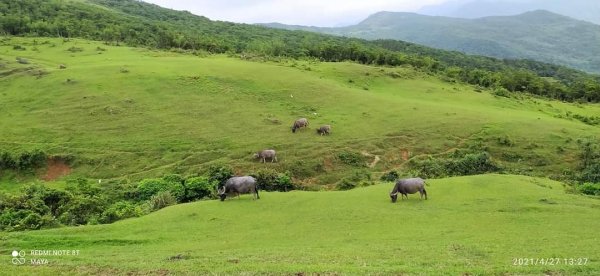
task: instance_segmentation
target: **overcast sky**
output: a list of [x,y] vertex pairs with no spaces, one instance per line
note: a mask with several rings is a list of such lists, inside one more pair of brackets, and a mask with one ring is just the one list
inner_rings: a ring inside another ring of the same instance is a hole
[[266,23],[277,22],[287,24],[323,26],[339,26],[357,23],[373,13],[380,11],[401,11],[414,12],[426,5],[436,4],[449,1],[447,0],[143,0],[161,6],[178,10],[186,10],[198,15],[202,15],[214,20],[219,20],[243,23]]

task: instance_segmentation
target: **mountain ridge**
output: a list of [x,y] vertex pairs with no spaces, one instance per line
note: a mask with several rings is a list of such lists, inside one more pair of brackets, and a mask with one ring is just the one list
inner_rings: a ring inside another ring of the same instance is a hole
[[555,0],[530,0],[526,2],[516,3],[515,1],[497,0],[456,0],[444,2],[443,4],[425,6],[417,11],[418,13],[426,15],[455,17],[462,18],[478,18],[490,16],[501,16],[514,15],[529,11],[542,9],[592,23],[596,24],[600,24],[600,5],[588,0],[574,0],[568,1],[568,4],[562,4],[567,1]]
[[263,24],[270,27],[319,32],[329,34],[373,40],[380,39],[395,39],[441,49],[499,58],[520,59],[529,59],[568,66],[577,69],[600,74],[600,26],[544,10],[535,10],[512,16],[493,16],[471,19],[422,15],[414,13],[382,11],[371,15],[356,25],[338,28],[321,28],[275,24]]

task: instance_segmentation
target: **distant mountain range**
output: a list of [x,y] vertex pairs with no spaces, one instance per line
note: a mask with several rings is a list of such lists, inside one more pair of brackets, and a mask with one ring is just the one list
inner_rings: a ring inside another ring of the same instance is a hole
[[529,11],[542,9],[574,18],[600,24],[600,1],[596,0],[500,0],[453,0],[437,5],[425,6],[417,12],[420,14],[438,16],[443,16],[465,18],[477,18],[491,16],[498,16],[515,15]]
[[393,39],[407,41],[441,49],[461,51],[470,54],[475,54],[501,58],[518,59],[530,59],[568,66],[589,72],[600,73],[600,25],[541,10],[537,10],[513,16],[498,16],[469,19],[422,15],[413,13],[395,12],[380,12],[372,15],[357,25],[335,28],[294,26],[275,23],[263,24],[270,27],[294,30],[302,30],[374,40],[379,39]]

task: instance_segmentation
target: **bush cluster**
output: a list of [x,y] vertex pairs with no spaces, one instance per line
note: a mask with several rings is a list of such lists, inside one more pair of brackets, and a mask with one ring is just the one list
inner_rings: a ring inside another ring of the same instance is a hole
[[451,176],[471,175],[498,171],[500,169],[492,159],[489,153],[485,152],[479,152],[477,153],[459,153],[454,155],[449,158],[431,158],[424,160],[411,160],[409,164],[417,173],[420,177],[427,178],[435,178]]
[[356,167],[365,167],[366,165],[366,158],[361,154],[357,152],[347,151],[343,151],[337,154],[337,158],[344,164]]
[[357,187],[361,187],[373,185],[372,177],[371,172],[365,169],[360,169],[352,172],[350,176],[345,177],[339,181],[336,185],[336,189],[341,190],[349,190]]
[[600,147],[597,140],[589,138],[591,139],[583,139],[578,140],[580,151],[579,157],[581,161],[579,166],[578,181],[582,182],[595,183],[600,183]]
[[[135,183],[130,183],[119,181],[109,181],[101,184],[80,178],[67,180],[67,184],[64,190],[53,189],[40,184],[34,184],[23,187],[20,193],[15,195],[0,193],[0,231],[14,231],[47,228],[63,225],[78,225],[111,223],[119,220],[146,214],[174,204],[194,201],[203,199],[216,198],[216,188],[233,175],[233,171],[228,165],[212,165],[205,175],[185,177],[177,174],[171,174],[158,178],[144,179]],[[258,182],[259,189],[270,191],[289,191],[295,188],[290,173],[279,173],[273,170],[263,169],[254,174]],[[22,160],[27,160],[28,164],[35,164],[36,158],[29,158],[38,154],[24,154]],[[15,159],[9,158],[0,158],[3,162]]]
[[0,170],[8,170],[25,171],[40,168],[46,164],[48,156],[44,151],[38,149],[34,149],[36,150],[25,151],[14,154],[6,151],[0,151]]
[[267,191],[275,191],[286,192],[295,189],[289,172],[283,173],[278,173],[277,171],[270,169],[261,169],[252,175],[256,178],[259,189]]
[[577,187],[580,192],[584,194],[591,195],[595,195],[600,196],[600,183],[585,183]]

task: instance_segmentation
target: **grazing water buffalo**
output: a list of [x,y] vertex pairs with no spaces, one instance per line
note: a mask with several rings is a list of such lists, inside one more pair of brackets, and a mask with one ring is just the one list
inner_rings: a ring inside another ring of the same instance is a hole
[[321,126],[321,127],[317,129],[317,133],[321,135],[321,136],[324,135],[329,135],[331,130],[331,126],[329,125],[325,125]]
[[239,177],[235,177],[229,178],[226,182],[222,188],[218,188],[218,193],[221,201],[224,201],[227,196],[233,196],[247,193],[252,193],[255,199],[260,199],[258,192],[258,188],[256,184],[256,180],[250,176],[243,176]]
[[293,125],[292,128],[292,132],[295,133],[297,129],[304,127],[308,127],[308,120],[305,118],[301,118],[297,120],[296,120]]
[[263,150],[254,154],[254,159],[259,158],[261,159],[263,163],[265,163],[266,159],[270,159],[272,163],[273,161],[277,162],[276,151],[272,149],[266,149],[268,150]]
[[419,191],[422,200],[424,194],[426,200],[427,198],[427,193],[425,189],[425,181],[420,178],[410,178],[408,179],[402,179],[397,181],[393,189],[390,193],[390,195],[392,202],[396,202],[397,198],[397,194],[400,193],[403,198],[405,195],[408,200],[408,194],[413,194]]

